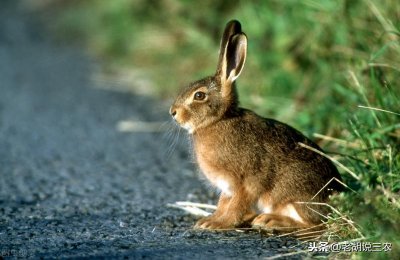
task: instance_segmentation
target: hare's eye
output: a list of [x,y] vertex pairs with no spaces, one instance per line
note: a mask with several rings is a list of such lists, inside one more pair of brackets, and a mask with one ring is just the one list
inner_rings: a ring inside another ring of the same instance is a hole
[[194,99],[200,101],[205,99],[206,95],[204,92],[199,91],[194,94]]

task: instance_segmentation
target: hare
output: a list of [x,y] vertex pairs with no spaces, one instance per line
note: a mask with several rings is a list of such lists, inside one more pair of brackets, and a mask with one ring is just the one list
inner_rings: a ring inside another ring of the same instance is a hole
[[222,37],[218,65],[215,75],[207,77],[190,84],[179,94],[170,109],[170,114],[177,123],[189,132],[193,145],[195,157],[199,167],[209,181],[221,191],[216,211],[210,216],[201,219],[196,223],[195,228],[206,229],[224,229],[238,227],[251,223],[253,227],[272,228],[303,228],[315,226],[321,223],[320,213],[324,212],[324,207],[317,205],[310,205],[296,202],[325,202],[331,193],[340,189],[338,183],[329,181],[334,178],[340,180],[340,175],[331,161],[318,153],[299,145],[300,142],[320,151],[317,145],[295,129],[278,121],[262,117],[247,109],[240,108],[235,83],[245,64],[247,48],[247,37],[241,30],[241,25],[236,19],[227,23]]

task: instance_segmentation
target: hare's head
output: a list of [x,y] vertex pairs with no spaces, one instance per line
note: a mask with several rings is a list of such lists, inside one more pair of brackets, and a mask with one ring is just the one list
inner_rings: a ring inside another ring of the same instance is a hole
[[237,21],[233,20],[227,24],[221,41],[218,66],[215,75],[196,81],[185,88],[178,96],[170,109],[170,113],[175,120],[184,128],[192,133],[198,129],[205,127],[219,120],[228,113],[235,111],[238,105],[238,99],[234,83],[241,72],[245,62],[247,47],[247,40],[246,36],[241,30],[241,24]]

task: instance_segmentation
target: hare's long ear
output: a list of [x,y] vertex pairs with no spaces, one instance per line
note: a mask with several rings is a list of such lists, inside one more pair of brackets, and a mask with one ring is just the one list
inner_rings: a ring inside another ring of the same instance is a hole
[[243,68],[246,59],[247,49],[247,36],[243,33],[233,35],[227,46],[226,59],[226,80],[229,84],[233,83],[240,74]]
[[232,93],[232,84],[239,75],[243,68],[245,62],[247,50],[247,38],[245,34],[241,30],[241,24],[237,21],[233,20],[227,24],[221,41],[219,61],[216,76],[220,78],[222,87],[221,91],[223,96],[226,96]]
[[227,66],[226,61],[226,57],[228,44],[232,36],[236,34],[241,33],[241,25],[238,21],[234,20],[231,20],[231,21],[227,23],[221,40],[220,46],[219,59],[218,63],[217,72],[216,74],[221,76],[222,77],[226,78],[226,70]]

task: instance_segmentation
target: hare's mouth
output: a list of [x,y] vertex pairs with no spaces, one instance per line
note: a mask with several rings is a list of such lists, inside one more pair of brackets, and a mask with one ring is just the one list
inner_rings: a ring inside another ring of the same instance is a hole
[[181,127],[188,131],[190,134],[193,133],[194,129],[192,125],[189,123],[183,123],[185,124],[181,124]]
[[187,120],[187,116],[185,116],[186,114],[181,111],[179,114],[176,108],[172,107],[171,106],[170,113],[174,121],[179,125],[190,133],[190,134],[193,133],[194,129],[193,124],[192,124]]

